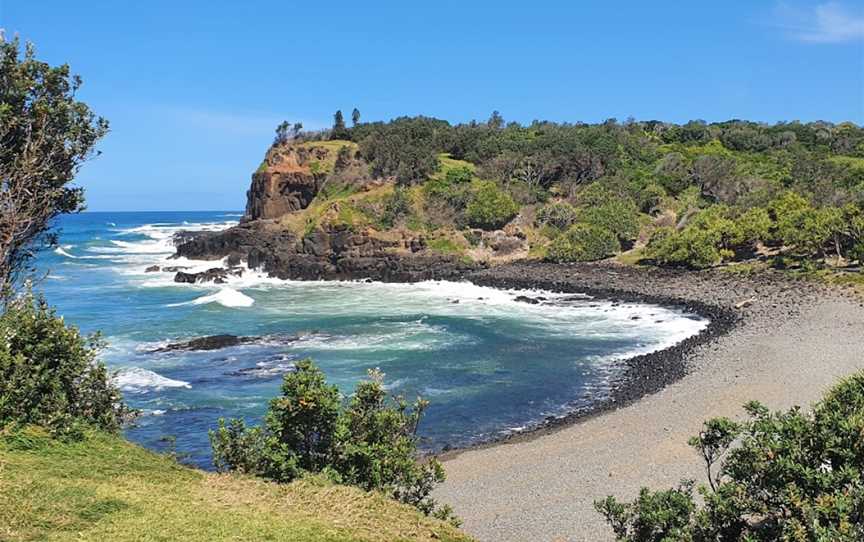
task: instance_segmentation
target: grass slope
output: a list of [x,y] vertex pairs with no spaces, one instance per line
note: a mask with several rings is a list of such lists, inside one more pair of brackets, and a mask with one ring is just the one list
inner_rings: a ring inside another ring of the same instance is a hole
[[378,495],[313,479],[282,486],[247,477],[213,474],[181,466],[171,459],[154,453],[114,436],[93,433],[80,442],[64,443],[48,438],[39,428],[0,437],[0,541],[63,540],[158,541],[270,540],[308,542],[331,541],[470,540],[448,524],[422,516],[414,509]]

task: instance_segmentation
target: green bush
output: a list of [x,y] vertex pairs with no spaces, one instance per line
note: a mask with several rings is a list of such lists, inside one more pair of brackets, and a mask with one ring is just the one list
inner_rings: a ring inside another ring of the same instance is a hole
[[383,204],[383,212],[380,219],[381,224],[386,228],[391,228],[402,219],[411,213],[411,199],[407,190],[401,187],[397,186],[392,193],[385,197]]
[[607,230],[613,234],[622,242],[630,241],[636,238],[640,228],[638,211],[634,203],[629,199],[615,198],[600,204],[584,208],[580,212],[579,221],[594,226]]
[[667,196],[667,192],[663,187],[656,183],[652,183],[645,186],[638,194],[638,206],[640,211],[644,213],[651,213],[657,210]]
[[429,199],[442,201],[447,205],[458,211],[464,210],[470,198],[470,183],[473,177],[473,172],[470,168],[464,167],[458,167],[448,170],[444,177],[434,177],[428,180],[423,186],[424,192]]
[[428,403],[419,399],[411,406],[401,397],[390,397],[384,387],[382,373],[370,370],[370,378],[357,386],[349,402],[345,406],[336,386],[328,385],[322,372],[309,359],[297,363],[296,371],[285,376],[279,397],[272,400],[262,426],[249,428],[242,420],[220,420],[218,428],[210,432],[215,467],[220,471],[238,471],[258,475],[279,482],[288,482],[309,473],[323,473],[335,481],[385,493],[426,513],[445,519],[452,519],[449,507],[438,508],[430,495],[433,488],[445,478],[443,467],[434,459],[419,461],[417,457],[417,428]]
[[563,201],[559,201],[545,205],[538,211],[536,219],[538,224],[551,226],[560,230],[565,230],[576,222],[578,215],[576,209],[568,203]]
[[694,500],[691,481],[676,489],[661,491],[642,490],[638,499],[631,503],[620,503],[612,496],[594,505],[607,519],[619,540],[632,542],[678,540],[697,542],[722,541],[817,541],[850,542],[864,540],[864,380],[864,372],[860,372],[836,385],[809,414],[797,407],[785,412],[772,413],[760,403],[752,402],[744,407],[750,418],[741,424],[722,418],[710,420],[690,443],[703,458],[709,485],[699,487],[700,504]]
[[488,230],[500,229],[515,217],[518,212],[518,207],[510,195],[499,188],[495,182],[478,180],[471,183],[471,195],[466,210],[466,217],[470,226]]
[[680,231],[675,231],[670,228],[661,228],[654,232],[647,246],[646,256],[662,265],[702,268],[713,266],[721,262],[724,255],[719,247],[722,239],[722,233],[717,230],[706,230],[692,225]]
[[0,318],[0,429],[9,425],[39,424],[58,434],[72,434],[87,425],[116,433],[132,413],[124,404],[119,390],[112,384],[104,364],[96,358],[102,343],[98,336],[82,337],[77,329],[67,325],[44,300],[28,293],[10,301]]
[[620,243],[614,234],[609,230],[589,224],[577,223],[554,239],[546,255],[547,260],[555,262],[579,262],[600,260],[614,254],[620,250]]
[[761,241],[765,241],[770,239],[770,231],[773,225],[773,222],[767,210],[757,207],[747,210],[735,220],[734,229],[731,236],[732,243],[738,245],[748,243],[755,243]]

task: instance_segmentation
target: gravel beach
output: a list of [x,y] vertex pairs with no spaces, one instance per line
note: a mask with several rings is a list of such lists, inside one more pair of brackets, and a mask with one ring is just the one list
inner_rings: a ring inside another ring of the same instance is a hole
[[519,263],[483,271],[468,278],[482,284],[584,292],[609,298],[674,303],[723,320],[702,337],[669,352],[630,362],[628,382],[622,386],[614,409],[607,404],[595,415],[580,415],[527,435],[494,444],[457,452],[444,457],[448,480],[435,494],[438,499],[451,505],[464,521],[464,530],[483,541],[599,541],[613,539],[609,528],[593,508],[593,501],[610,494],[632,499],[643,485],[659,489],[672,486],[684,478],[704,479],[701,462],[686,443],[705,419],[720,415],[742,418],[741,404],[756,398],[773,409],[810,404],[841,377],[864,368],[864,302],[851,291],[790,279],[778,272],[763,272],[749,278],[722,271],[682,272],[608,264],[567,266],[536,263]]

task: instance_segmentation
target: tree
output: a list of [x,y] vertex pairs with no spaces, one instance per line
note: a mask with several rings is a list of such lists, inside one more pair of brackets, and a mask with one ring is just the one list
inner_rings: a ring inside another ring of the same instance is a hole
[[417,459],[418,427],[428,403],[419,398],[411,405],[401,397],[390,397],[384,386],[382,372],[371,370],[368,379],[358,384],[348,403],[344,404],[336,386],[328,385],[322,372],[310,359],[298,361],[295,371],[285,376],[280,396],[272,400],[263,426],[250,428],[241,420],[219,420],[219,427],[210,433],[215,465],[219,471],[238,471],[261,476],[279,482],[289,482],[307,473],[322,473],[337,482],[358,486],[368,491],[381,491],[428,514],[454,521],[449,507],[438,508],[430,495],[434,487],[445,479],[443,468],[436,459],[421,460]]
[[280,145],[284,144],[288,141],[289,137],[288,130],[289,132],[290,123],[286,120],[277,125],[275,131],[276,135],[274,139],[274,145]]
[[361,117],[360,111],[355,107],[352,112],[352,125],[355,127],[359,124]]
[[19,40],[0,41],[0,294],[7,298],[18,278],[33,271],[29,264],[38,249],[56,245],[57,237],[51,230],[52,221],[59,215],[80,212],[84,207],[84,190],[71,184],[81,165],[94,155],[94,146],[108,131],[108,121],[95,115],[86,104],[75,99],[82,82],[79,77],[71,74],[68,64],[54,67],[36,59],[34,46],[27,44],[22,55]]
[[33,424],[44,426],[55,434],[74,436],[85,426],[95,427],[110,432],[118,432],[124,422],[134,414],[123,402],[120,392],[112,382],[105,366],[97,357],[102,343],[98,335],[83,338],[77,329],[66,325],[45,302],[28,291],[23,295],[11,300],[0,317],[0,431],[9,426]]
[[341,110],[337,110],[334,116],[334,122],[331,133],[331,140],[341,140],[350,139],[350,133],[345,124],[344,118]]
[[623,504],[610,496],[594,505],[606,518],[619,540],[630,542],[681,541],[702,542],[731,541],[809,541],[858,542],[864,538],[864,373],[860,372],[838,384],[808,413],[797,407],[784,412],[773,413],[756,401],[744,405],[749,418],[740,424],[723,417],[706,421],[700,433],[688,442],[700,455],[704,463],[709,485],[699,487],[700,501],[694,500],[692,480],[670,490],[652,491],[644,487],[635,501]]

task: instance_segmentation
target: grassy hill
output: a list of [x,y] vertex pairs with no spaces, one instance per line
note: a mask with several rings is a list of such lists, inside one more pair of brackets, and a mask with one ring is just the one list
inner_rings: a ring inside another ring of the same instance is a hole
[[448,524],[422,516],[412,508],[378,495],[312,478],[282,486],[247,477],[209,473],[183,466],[170,458],[146,450],[117,437],[95,433],[78,442],[61,442],[50,438],[39,428],[0,436],[0,541],[60,540],[161,541],[270,540],[307,542],[330,541],[394,541],[407,540],[466,541],[470,539]]

